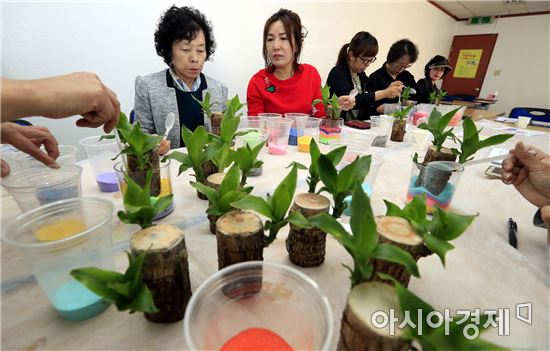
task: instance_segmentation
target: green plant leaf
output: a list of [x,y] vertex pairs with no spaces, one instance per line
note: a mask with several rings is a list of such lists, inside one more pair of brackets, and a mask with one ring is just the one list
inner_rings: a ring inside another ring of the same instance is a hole
[[244,210],[252,210],[272,220],[273,220],[274,216],[272,212],[270,204],[260,197],[252,195],[248,195],[238,201],[231,203],[233,207]]
[[122,282],[123,276],[121,273],[101,269],[94,267],[83,268],[75,269],[70,272],[71,276],[85,286],[90,290],[101,297],[110,302],[113,302],[123,298],[123,295],[114,290],[108,288],[108,284],[111,282]]
[[247,194],[247,193],[240,191],[229,191],[223,195],[218,202],[217,205],[218,210],[223,214],[229,212],[232,208],[231,204],[234,202],[238,201],[248,195]]
[[309,222],[301,213],[292,211],[294,212],[290,212],[288,218],[287,216],[287,221],[292,224],[298,227],[303,228],[309,229],[314,227],[309,223]]
[[293,167],[289,173],[281,182],[277,187],[274,192],[271,201],[271,207],[273,216],[272,221],[279,221],[283,220],[290,206],[291,206],[296,188],[297,178],[297,168]]
[[157,216],[159,214],[167,210],[173,202],[173,195],[172,194],[165,196],[161,197],[157,200],[153,206],[153,218]]
[[357,247],[365,256],[370,257],[375,250],[378,243],[378,237],[376,225],[369,198],[363,190],[361,185],[356,185],[351,201],[351,214],[350,225],[353,235],[353,240]]
[[148,313],[155,313],[159,311],[154,302],[154,300],[150,290],[148,289],[146,285],[142,283],[139,287],[137,293],[132,301],[128,304],[128,308],[132,311],[140,311]]
[[410,253],[392,245],[382,243],[377,246],[372,256],[372,257],[400,264],[404,266],[409,273],[416,277],[420,277],[417,264],[416,262]]
[[237,164],[233,164],[224,177],[221,183],[219,193],[221,197],[230,191],[235,191],[239,189],[240,173],[239,168]]
[[308,218],[310,224],[330,234],[346,248],[346,249],[355,247],[352,237],[335,218],[325,213],[321,213]]
[[427,223],[426,212],[426,194],[424,193],[414,197],[412,201],[407,204],[403,209],[401,217],[417,223]]
[[385,216],[390,216],[403,217],[403,212],[398,206],[391,202],[387,200],[383,200],[387,208]]
[[339,173],[337,177],[337,192],[352,192],[357,184],[362,184],[369,171],[372,158],[371,155],[368,155],[357,158],[350,164],[344,167]]
[[445,256],[448,251],[454,248],[454,246],[446,241],[438,238],[431,235],[425,235],[423,238],[425,242],[426,247],[439,256],[442,263],[445,267]]
[[217,191],[215,189],[208,186],[204,184],[197,182],[190,182],[191,186],[198,190],[201,194],[205,195],[210,202],[213,203],[217,203],[219,199],[219,195]]
[[327,156],[320,154],[318,160],[318,166],[319,176],[325,187],[332,195],[338,192],[338,185],[337,183],[338,179],[338,175],[335,167]]
[[473,221],[477,215],[461,215],[450,212],[446,212],[437,206],[433,214],[433,218],[430,224],[430,234],[438,238],[446,241],[453,240],[457,238],[464,233],[464,232]]

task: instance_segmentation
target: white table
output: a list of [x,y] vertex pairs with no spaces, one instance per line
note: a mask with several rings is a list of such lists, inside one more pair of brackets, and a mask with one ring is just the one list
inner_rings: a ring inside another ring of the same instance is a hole
[[[548,260],[545,230],[533,227],[530,222],[536,209],[526,201],[510,186],[506,186],[497,180],[489,180],[482,174],[487,164],[466,168],[451,206],[454,210],[464,213],[479,213],[473,224],[462,237],[453,242],[456,248],[447,254],[447,265],[444,269],[436,255],[419,260],[421,279],[412,278],[409,288],[438,309],[486,309],[511,308],[510,336],[498,336],[495,328],[484,333],[484,339],[506,346],[521,348],[549,349],[548,332]],[[2,245],[2,349],[56,349],[73,350],[96,349],[184,349],[182,322],[166,325],[158,325],[146,321],[142,315],[116,311],[114,307],[95,317],[81,322],[67,322],[58,317],[34,279],[27,264],[13,247]],[[208,202],[197,199],[195,189],[189,185],[189,171],[177,178],[177,164],[171,164],[171,171],[176,211],[160,222],[177,225],[185,231],[189,257],[191,280],[193,292],[209,276],[217,271],[216,239],[209,232],[205,212]],[[340,264],[353,264],[347,253],[332,237],[328,236],[326,261],[318,268],[303,269],[292,265],[288,258],[284,242],[289,227],[285,227],[273,244],[264,250],[264,260],[293,266],[316,280],[330,301],[335,318],[334,349],[339,335],[340,318],[349,288],[348,272]],[[385,213],[384,198],[403,206],[411,170],[411,150],[408,144],[389,143],[389,153],[378,174],[372,199],[375,214]],[[249,179],[249,183],[256,187],[254,193],[262,195],[273,190],[276,184],[289,171],[285,168],[292,159],[308,164],[310,155],[292,151],[286,157],[265,155],[264,175]],[[138,226],[123,225],[118,221],[113,236],[115,244],[117,268],[122,271],[127,263],[123,250],[128,249],[128,237]],[[117,210],[122,208],[120,193],[99,193],[88,162],[84,160],[83,191],[88,196],[97,196],[112,200]],[[529,325],[514,318],[516,303],[533,303],[533,323]],[[2,195],[2,224],[20,212],[15,203],[3,190]],[[518,224],[518,251],[508,244],[507,220],[512,216]],[[547,149],[550,139],[548,135],[533,137],[523,141]],[[307,191],[305,180],[307,172],[299,171],[299,191]],[[484,133],[493,133],[494,122],[484,122]],[[504,146],[511,147],[519,138],[515,137]]]

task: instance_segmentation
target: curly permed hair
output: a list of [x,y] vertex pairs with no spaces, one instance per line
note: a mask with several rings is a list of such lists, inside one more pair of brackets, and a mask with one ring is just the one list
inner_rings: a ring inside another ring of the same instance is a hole
[[167,10],[161,17],[156,31],[154,35],[155,45],[156,51],[159,56],[163,57],[164,62],[170,66],[172,59],[172,45],[174,41],[186,40],[190,41],[194,39],[200,30],[204,32],[206,48],[206,61],[210,56],[214,54],[215,48],[215,44],[212,27],[210,23],[201,12],[191,7],[178,7],[174,5]]

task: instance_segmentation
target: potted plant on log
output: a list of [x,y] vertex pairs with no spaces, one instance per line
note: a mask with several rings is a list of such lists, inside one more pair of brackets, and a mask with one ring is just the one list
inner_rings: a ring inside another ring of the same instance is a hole
[[[273,195],[267,194],[266,199],[253,195],[247,195],[230,205],[241,210],[252,210],[268,218],[263,226],[260,218],[252,212],[246,211],[232,211],[227,213],[216,222],[216,234],[218,249],[218,264],[220,269],[232,264],[252,260],[263,260],[263,248],[268,246],[275,240],[279,230],[289,222],[301,224],[306,220],[299,213],[293,212],[287,215],[288,210],[292,202],[296,188],[297,176],[297,169],[295,165],[290,172],[281,182],[274,191]],[[265,230],[269,231],[268,237],[263,234]]]
[[458,108],[443,115],[434,108],[430,114],[428,119],[428,123],[422,123],[417,127],[428,131],[433,135],[432,145],[428,149],[425,155],[422,163],[424,166],[431,161],[453,161],[457,158],[453,153],[450,148],[443,147],[443,145],[447,139],[457,140],[453,133],[453,128],[445,130],[453,116],[458,110]]
[[[239,169],[237,164],[234,164],[225,175],[218,173],[211,175],[208,179],[212,178],[216,175],[220,175],[217,180],[207,180],[208,185],[197,182],[191,182],[191,185],[208,198],[210,205],[206,211],[210,223],[209,227],[212,234],[216,234],[216,222],[221,216],[234,209],[231,205],[231,203],[239,200],[251,192],[253,188],[251,187],[242,188],[239,181]],[[220,177],[222,180],[218,181]],[[219,182],[218,186],[215,185]]]
[[438,90],[440,91],[432,91],[429,95],[429,99],[430,103],[435,105],[439,105],[440,101],[442,101],[445,97],[447,94],[447,92],[442,90]]
[[[352,233],[347,232],[341,224],[334,218],[324,213],[308,218],[309,223],[324,230],[334,236],[353,258],[353,268],[345,266],[350,272],[351,288],[342,317],[338,350],[360,351],[367,350],[408,350],[409,342],[402,339],[401,334],[384,335],[370,323],[370,313],[379,310],[386,311],[390,309],[399,307],[396,298],[387,298],[388,292],[392,290],[390,285],[379,282],[362,283],[370,281],[376,272],[371,261],[376,258],[398,263],[404,265],[414,276],[419,276],[417,264],[409,253],[389,244],[379,242],[375,221],[369,199],[359,184],[354,190],[351,203],[351,214],[350,225]],[[358,308],[358,304],[364,305],[368,302],[370,308]]]
[[406,125],[407,121],[406,117],[408,117],[409,113],[414,105],[410,105],[407,107],[401,106],[389,115],[395,117],[392,127],[391,136],[390,141],[402,142],[406,131]]
[[193,99],[199,104],[204,115],[210,120],[211,126],[211,130],[212,134],[219,135],[220,133],[220,126],[223,115],[221,112],[213,112],[212,109],[215,104],[210,102],[211,96],[210,92],[206,92],[203,97],[203,101],[196,99],[193,95]]
[[324,186],[318,192],[326,191],[331,194],[334,202],[332,215],[335,219],[341,217],[347,205],[344,199],[351,194],[357,185],[361,186],[370,169],[371,159],[371,155],[358,157],[351,163],[338,171],[332,161],[325,155],[320,155],[318,159],[318,164],[317,168],[319,172],[319,176]]
[[[380,242],[387,243],[398,247],[411,254],[415,261],[434,253],[438,255],[443,265],[445,265],[445,254],[454,247],[449,241],[454,240],[462,235],[477,215],[461,215],[450,212],[446,212],[437,206],[430,220],[426,214],[426,195],[416,195],[413,200],[401,209],[396,205],[384,199],[387,210],[385,215],[376,218],[377,230]],[[411,274],[400,265],[376,259],[372,263],[376,271],[390,275],[402,284],[408,286]],[[375,275],[373,279],[379,279]]]

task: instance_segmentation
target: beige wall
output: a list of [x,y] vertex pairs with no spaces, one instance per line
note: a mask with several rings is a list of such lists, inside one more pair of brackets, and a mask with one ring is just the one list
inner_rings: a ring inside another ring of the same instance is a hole
[[549,26],[550,20],[550,15],[513,17],[497,19],[495,23],[484,25],[469,25],[464,22],[456,22],[454,35],[465,35],[498,33],[498,37],[481,91],[480,96],[484,97],[488,94],[498,90],[498,101],[491,109],[508,114],[512,108],[517,106],[550,108],[550,30]]

